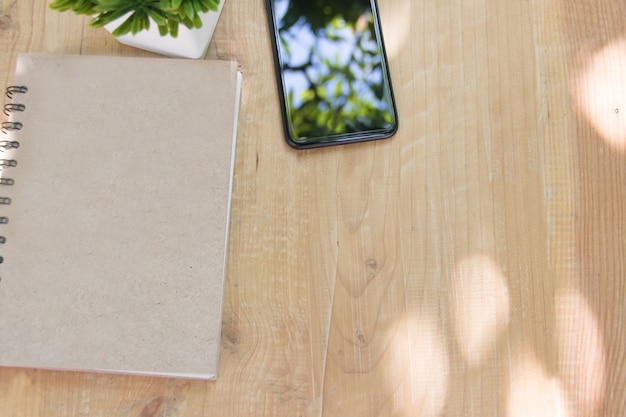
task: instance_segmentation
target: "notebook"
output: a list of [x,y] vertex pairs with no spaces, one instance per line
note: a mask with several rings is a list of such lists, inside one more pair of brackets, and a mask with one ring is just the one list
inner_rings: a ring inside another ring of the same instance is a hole
[[237,119],[241,79],[235,62],[183,60],[179,59],[22,54],[18,57],[14,85],[8,87],[1,146],[0,215],[0,256],[0,366],[123,373],[212,379],[217,376],[220,341],[223,285],[226,256]]

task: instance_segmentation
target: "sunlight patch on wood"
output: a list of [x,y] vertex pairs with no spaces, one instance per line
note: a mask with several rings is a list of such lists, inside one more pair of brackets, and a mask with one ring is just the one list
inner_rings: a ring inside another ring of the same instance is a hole
[[411,25],[411,4],[409,0],[397,0],[399,1],[379,5],[380,11],[380,16],[386,52],[390,61],[405,50],[405,45],[410,35]]
[[507,406],[507,417],[568,417],[564,392],[558,378],[547,375],[534,357],[530,356],[523,359],[521,363],[514,364],[511,373],[511,384]]
[[465,360],[469,365],[474,367],[482,365],[486,359],[487,355],[495,349],[498,335],[510,324],[510,309],[509,292],[506,278],[501,270],[489,256],[478,253],[462,259],[457,265],[451,293],[451,312],[453,319],[453,326],[457,344]]
[[626,150],[626,40],[622,39],[609,44],[596,53],[589,61],[576,80],[573,89],[577,106],[589,122],[608,144],[619,150]]
[[557,322],[559,357],[559,368],[573,409],[580,410],[582,415],[593,416],[602,401],[605,390],[606,370],[606,356],[604,343],[598,321],[595,314],[582,294],[573,289],[560,290],[555,296],[555,304],[557,315]]
[[[406,313],[402,321],[399,331],[395,332],[392,340],[393,354],[389,356],[387,365],[404,370],[401,379],[404,383],[397,391],[388,393],[393,397],[393,403],[390,408],[393,416],[406,416],[410,415],[429,416],[440,416],[445,410],[449,386],[449,375],[450,361],[443,333],[435,315]],[[391,381],[386,384],[392,387]]]

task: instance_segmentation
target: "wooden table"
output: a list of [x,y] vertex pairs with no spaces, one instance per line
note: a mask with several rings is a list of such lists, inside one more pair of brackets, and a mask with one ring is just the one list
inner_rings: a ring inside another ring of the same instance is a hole
[[[231,241],[226,285],[220,376],[213,382],[0,368],[0,415],[5,416],[440,416],[624,416],[626,411],[626,8],[621,0],[443,0],[439,1],[379,0],[401,126],[396,136],[389,141],[307,151],[293,151],[283,141],[266,17],[262,0],[228,0],[206,58],[237,59],[244,77],[234,186]],[[32,51],[78,54],[150,55],[119,44],[104,31],[87,28],[87,19],[48,11],[43,1],[0,0],[0,76],[4,86],[10,84],[17,52]]]

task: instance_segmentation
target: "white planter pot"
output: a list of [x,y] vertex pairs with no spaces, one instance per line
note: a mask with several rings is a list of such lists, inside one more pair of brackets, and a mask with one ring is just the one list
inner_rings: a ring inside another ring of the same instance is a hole
[[[189,29],[183,25],[179,26],[178,36],[174,38],[170,36],[160,36],[156,22],[151,20],[150,28],[134,35],[128,34],[117,37],[118,41],[123,44],[161,54],[173,57],[191,58],[195,59],[204,57],[221,13],[225,0],[221,0],[217,12],[211,11],[201,14],[200,17],[203,23],[202,27],[198,29]],[[125,20],[128,14],[104,26],[107,31],[112,32]]]

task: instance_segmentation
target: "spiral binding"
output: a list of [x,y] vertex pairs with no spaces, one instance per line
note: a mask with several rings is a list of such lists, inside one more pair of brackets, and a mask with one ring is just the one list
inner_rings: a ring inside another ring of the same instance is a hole
[[[24,127],[20,121],[8,120],[2,122],[0,128],[2,134],[6,135],[13,131],[19,131]],[[24,112],[27,107],[23,104],[12,102],[4,105],[3,113],[7,116],[11,116],[14,112]],[[23,94],[28,91],[27,87],[14,85],[7,87],[6,92],[7,97],[12,101],[15,94]],[[5,152],[6,150],[19,148],[20,142],[10,139],[8,140],[0,140],[0,152]],[[17,166],[17,160],[5,158],[0,157],[0,171]],[[11,178],[6,178],[3,174],[0,178],[0,186],[13,186],[15,181]],[[7,205],[11,204],[11,198],[0,196],[0,205]],[[0,216],[0,225],[7,224],[9,220],[7,216]],[[5,236],[0,235],[0,244],[4,244],[7,240]],[[0,255],[0,263],[3,263],[3,257]]]

